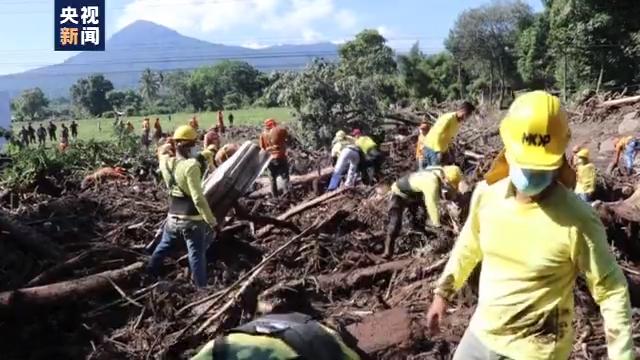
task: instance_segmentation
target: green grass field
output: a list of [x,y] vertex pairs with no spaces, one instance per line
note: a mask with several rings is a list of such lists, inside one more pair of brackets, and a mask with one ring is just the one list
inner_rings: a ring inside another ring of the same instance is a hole
[[[234,125],[261,125],[265,118],[274,118],[285,124],[292,120],[292,109],[288,108],[249,108],[232,111],[224,111],[225,122],[225,126],[228,126],[228,117],[229,113],[233,113],[234,117]],[[151,120],[152,127],[156,117],[160,117],[160,122],[164,132],[169,132],[179,125],[187,124],[190,119],[195,115],[198,120],[201,129],[207,129],[216,123],[217,116],[217,112],[203,112],[201,113],[176,113],[171,115],[171,121],[169,121],[169,115],[152,115],[148,116]],[[113,135],[113,123],[115,119],[102,119],[95,118],[91,119],[78,120],[78,139],[89,140],[87,139],[106,140],[111,139]],[[141,133],[142,121],[146,117],[142,116],[125,117],[125,122],[129,121],[134,125],[136,134]],[[13,124],[13,128],[16,132],[20,130],[21,126],[27,124],[18,122]],[[58,126],[58,139],[60,136],[61,128],[59,124],[63,122],[55,122]],[[36,129],[39,126],[39,122],[31,122]],[[68,127],[70,122],[65,121]],[[47,123],[43,124],[46,128]],[[99,130],[99,123],[101,130]]]

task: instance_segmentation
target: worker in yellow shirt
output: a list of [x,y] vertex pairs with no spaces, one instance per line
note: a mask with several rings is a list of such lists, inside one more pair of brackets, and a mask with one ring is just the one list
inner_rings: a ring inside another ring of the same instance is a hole
[[575,192],[578,196],[580,198],[586,202],[590,202],[593,201],[593,193],[595,192],[596,182],[596,169],[593,163],[590,162],[589,157],[589,150],[586,148],[582,148],[576,153],[574,162],[576,170],[576,183]]
[[417,170],[422,169],[424,154],[424,146],[425,140],[429,130],[429,125],[426,123],[421,123],[419,127],[419,132],[418,139],[416,147],[416,154]]
[[630,300],[625,278],[609,248],[604,227],[594,210],[572,193],[567,174],[575,176],[564,156],[570,135],[566,112],[561,107],[559,99],[543,91],[534,91],[517,97],[500,126],[500,134],[505,147],[506,171],[503,179],[484,176],[488,183],[477,188],[472,197],[469,215],[436,287],[434,298],[427,315],[427,323],[432,332],[437,332],[446,312],[447,304],[464,284],[472,271],[481,262],[478,305],[468,327],[452,359],[568,359],[572,350],[574,306],[573,293],[577,275],[583,274],[590,292],[598,304],[603,318],[609,359],[635,359],[632,337]]
[[361,160],[359,164],[361,175],[362,173],[362,180],[366,185],[370,185],[375,182],[375,178],[379,175],[383,160],[383,154],[378,150],[378,145],[371,137],[364,135],[360,129],[353,129],[351,134],[354,139],[355,137],[355,144],[359,149],[361,153]]
[[459,183],[461,182],[463,176],[461,170],[458,166],[446,166],[444,167],[430,167],[425,170],[412,173],[399,179],[393,184],[391,189],[392,193],[389,203],[389,219],[383,257],[388,258],[393,257],[396,240],[400,232],[402,224],[403,212],[412,201],[419,201],[421,197],[424,202],[428,217],[425,226],[430,221],[434,227],[440,227],[439,203],[441,194],[445,189],[457,192]]
[[351,347],[346,344],[348,337],[342,337],[335,331],[314,320],[310,316],[300,313],[269,314],[229,331],[223,336],[209,342],[190,360],[234,360],[243,359],[266,360],[290,360],[294,359],[317,360],[360,360],[360,350],[350,342]]
[[346,147],[355,143],[355,139],[353,137],[346,135],[346,132],[342,130],[337,131],[333,140],[332,141],[331,157],[333,166],[335,166],[339,156],[342,150]]
[[[219,230],[216,220],[204,195],[201,183],[202,175],[200,162],[196,159],[199,153],[195,146],[197,139],[197,131],[188,124],[177,128],[172,138],[172,144],[168,143],[158,149],[158,157],[162,176],[169,190],[170,200],[169,211],[163,231],[162,238],[152,255],[147,269],[152,275],[157,275],[163,259],[170,251],[175,241],[184,241],[187,246],[189,263],[193,277],[196,286],[201,288],[207,286],[206,253],[211,233]],[[172,156],[171,146],[175,146],[175,156]]]
[[447,151],[458,131],[461,123],[469,117],[475,111],[475,107],[470,103],[465,101],[457,111],[445,114],[439,117],[428,133],[424,140],[423,154],[423,168],[430,166],[440,166],[442,162],[442,157]]

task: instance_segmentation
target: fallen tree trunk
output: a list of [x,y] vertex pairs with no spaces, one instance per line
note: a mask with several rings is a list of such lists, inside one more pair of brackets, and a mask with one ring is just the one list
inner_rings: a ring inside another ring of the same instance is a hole
[[87,296],[94,293],[110,290],[116,291],[113,287],[112,283],[122,282],[145,267],[143,262],[137,262],[121,269],[107,271],[82,278],[42,286],[26,288],[10,291],[0,293],[0,310],[8,310],[17,307],[32,307],[42,305],[52,305],[79,298],[85,301]]
[[[348,188],[342,188],[336,191],[326,193],[307,202],[298,205],[292,208],[286,212],[280,215],[276,219],[279,221],[285,221],[293,216],[313,207],[321,204],[327,201],[335,198],[339,195],[345,192]],[[256,238],[260,238],[268,233],[272,230],[274,226],[269,225],[259,230],[256,234]]]
[[[330,177],[333,171],[333,167],[328,167],[324,168],[319,171],[315,171],[308,174],[302,175],[295,175],[290,177],[289,185],[293,186],[307,184],[317,180],[322,180]],[[249,194],[248,198],[254,198],[269,195],[271,191],[270,186],[269,179],[264,178],[256,180],[256,183],[263,187]]]
[[598,107],[610,107],[624,105],[635,103],[639,101],[640,101],[640,96],[631,96],[633,97],[628,97],[620,99],[605,101],[599,104],[598,103]]
[[3,238],[14,242],[20,247],[33,252],[43,259],[55,260],[61,257],[61,249],[47,237],[38,233],[32,229],[16,222],[12,220],[5,214],[0,214],[0,231],[4,234]]
[[46,270],[31,280],[25,285],[28,287],[32,287],[48,283],[53,279],[61,274],[74,269],[79,266],[80,266],[96,252],[96,251],[92,249],[84,252],[70,259],[56,265]]

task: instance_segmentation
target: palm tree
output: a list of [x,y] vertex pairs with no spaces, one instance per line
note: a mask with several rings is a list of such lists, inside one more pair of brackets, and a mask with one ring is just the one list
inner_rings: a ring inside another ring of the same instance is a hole
[[140,92],[144,99],[149,103],[158,98],[161,82],[161,77],[159,73],[154,73],[151,69],[147,68],[143,72],[140,79]]

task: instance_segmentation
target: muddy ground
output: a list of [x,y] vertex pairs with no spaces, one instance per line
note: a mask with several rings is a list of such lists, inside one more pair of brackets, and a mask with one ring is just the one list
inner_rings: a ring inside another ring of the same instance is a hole
[[[446,204],[444,233],[428,233],[423,230],[424,209],[406,213],[403,232],[397,243],[397,257],[389,264],[378,257],[382,252],[387,210],[385,186],[414,168],[414,137],[395,136],[396,131],[390,130],[383,148],[388,156],[380,184],[372,187],[361,186],[341,193],[290,217],[281,216],[289,210],[320,195],[326,186],[326,177],[296,185],[293,192],[277,201],[263,196],[242,199],[241,204],[248,214],[229,217],[223,236],[212,244],[208,253],[209,288],[200,291],[191,286],[184,249],[176,249],[176,256],[167,262],[161,279],[149,278],[142,269],[149,256],[144,250],[167,212],[165,192],[151,178],[102,184],[80,192],[68,191],[57,197],[35,193],[16,194],[11,201],[4,199],[2,224],[4,241],[0,241],[0,291],[53,284],[129,267],[133,270],[117,282],[104,282],[96,288],[36,302],[28,294],[14,293],[10,305],[0,306],[0,350],[3,359],[184,359],[195,353],[199,347],[222,331],[265,311],[295,310],[309,313],[337,327],[347,327],[367,340],[360,345],[376,359],[449,359],[464,331],[474,308],[476,291],[473,280],[460,294],[444,325],[444,333],[432,337],[423,326],[433,284],[441,270],[466,213],[469,198],[458,205]],[[499,147],[497,128],[498,116],[486,116],[463,127],[451,156],[464,170],[470,185],[480,179]],[[577,315],[573,359],[606,359],[606,346],[597,309],[582,285],[576,292]],[[585,142],[596,151],[602,171],[610,154],[600,148],[616,131],[619,117],[628,109],[593,118],[574,114],[574,143]],[[628,244],[637,241],[637,224],[613,217],[606,223],[617,255],[631,279],[640,276],[636,248]],[[636,179],[603,177],[598,191],[602,199],[613,202],[631,194]],[[292,162],[293,173],[303,175],[323,168],[330,163],[326,154],[297,152]],[[227,135],[229,139],[254,138],[259,130],[235,128]],[[256,216],[283,217],[288,227],[271,226]],[[14,238],[27,234],[39,241],[37,249]],[[271,261],[255,270],[264,258],[278,251]],[[638,328],[640,320],[634,307],[634,324]],[[244,276],[250,280],[234,284]]]

